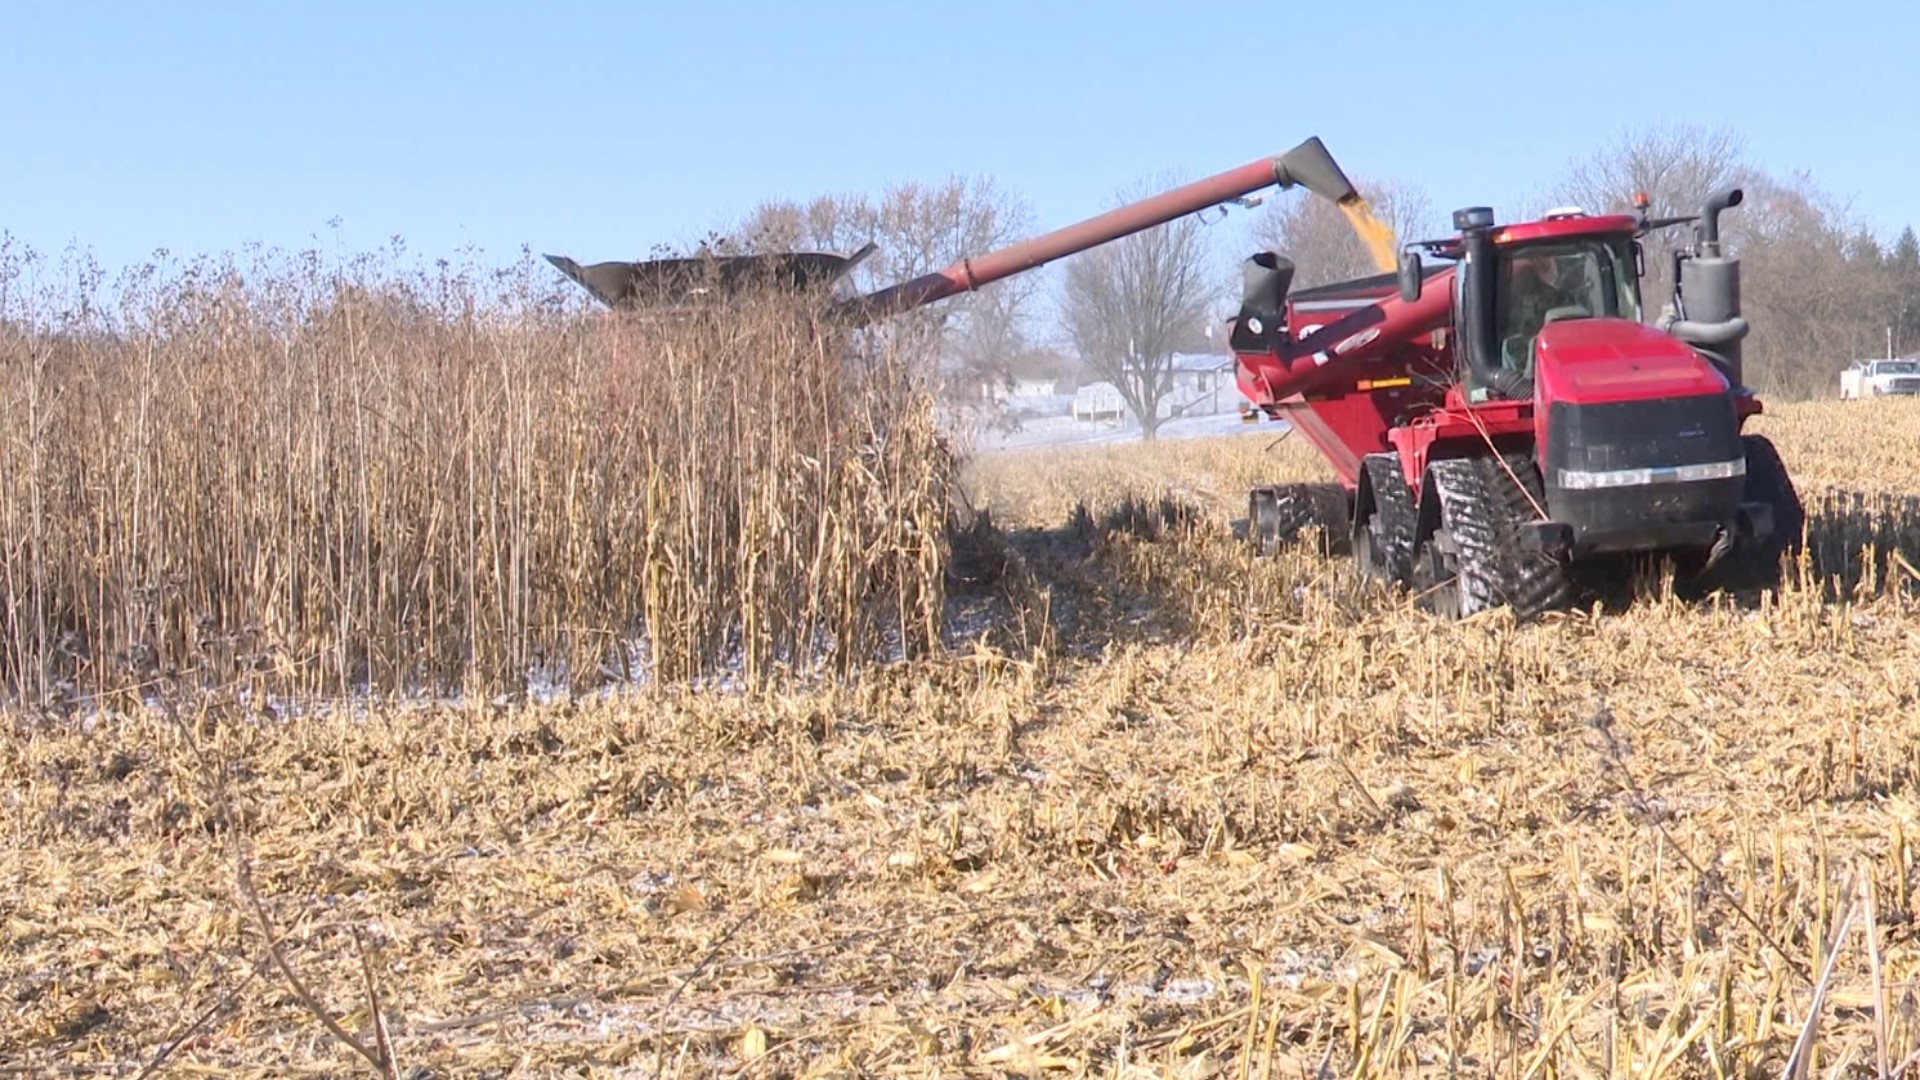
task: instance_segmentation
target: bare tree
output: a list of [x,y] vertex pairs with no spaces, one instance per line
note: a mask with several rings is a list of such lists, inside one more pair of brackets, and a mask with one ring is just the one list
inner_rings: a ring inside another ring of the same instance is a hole
[[1762,175],[1746,180],[1738,245],[1743,265],[1742,306],[1752,328],[1746,347],[1749,384],[1793,397],[1832,396],[1837,390],[1837,373],[1849,360],[1882,353],[1887,313],[1898,307],[1898,283],[1881,257],[1876,243],[1849,217],[1847,207],[1800,176],[1784,180]]
[[1015,278],[987,286],[969,300],[963,313],[964,325],[955,332],[945,353],[947,360],[943,387],[953,395],[975,396],[982,387],[1010,382],[1013,365],[1034,346],[1024,320],[1034,293],[1034,283]]
[[1667,216],[1693,212],[1709,192],[1739,181],[1751,171],[1743,159],[1746,147],[1744,136],[1732,128],[1669,123],[1624,130],[1611,143],[1573,161],[1550,191],[1553,199],[1576,203],[1593,212],[1622,212],[1630,208],[1636,192],[1648,195],[1652,216]]
[[[1337,205],[1317,195],[1304,192],[1286,202],[1274,206],[1252,225],[1253,240],[1262,248],[1276,251],[1296,262],[1295,287],[1308,287],[1383,273],[1348,217]],[[1391,228],[1399,241],[1421,238],[1433,229],[1431,200],[1423,188],[1406,181],[1355,179],[1355,187],[1364,196],[1378,219]]]
[[[1745,138],[1731,128],[1669,123],[1622,131],[1613,142],[1569,163],[1564,173],[1549,187],[1544,205],[1527,207],[1529,217],[1556,206],[1573,205],[1592,213],[1630,212],[1636,194],[1647,195],[1649,217],[1671,217],[1696,213],[1709,195],[1726,186],[1756,182],[1762,174],[1744,162]],[[1647,259],[1646,295],[1653,297],[1671,293],[1671,253],[1688,242],[1684,229],[1670,229],[1651,234],[1644,241]],[[1744,222],[1737,213],[1726,220],[1727,240],[1736,242]]]
[[[863,194],[822,195],[805,203],[772,200],[757,207],[738,227],[745,247],[759,251],[809,249],[849,254],[871,241],[879,249],[854,270],[850,282],[864,292],[944,268],[962,258],[1006,245],[1028,232],[1033,217],[1026,202],[987,179],[954,176],[932,185],[918,182],[891,185],[875,197]],[[888,320],[877,331],[913,346],[916,354],[927,356],[933,369],[951,379],[972,380],[989,374],[1024,344],[1024,318],[1037,289],[1033,280],[1016,277]]]
[[[1574,161],[1546,191],[1547,204],[1575,204],[1592,213],[1628,211],[1636,194],[1646,194],[1650,217],[1696,214],[1709,194],[1736,184],[1745,192],[1742,204],[1722,219],[1721,236],[1728,252],[1742,258],[1742,309],[1752,328],[1744,349],[1746,382],[1762,391],[1794,397],[1830,395],[1836,390],[1838,370],[1852,357],[1875,354],[1891,317],[1901,308],[1898,279],[1873,236],[1851,217],[1850,208],[1801,176],[1779,177],[1743,160],[1746,140],[1733,129],[1679,124],[1625,130],[1610,144]],[[1658,231],[1643,238],[1647,263],[1643,289],[1649,309],[1656,312],[1671,294],[1672,252],[1690,242],[1689,230],[1684,227]]]
[[[1183,350],[1210,351],[1206,329],[1218,288],[1211,272],[1203,223],[1190,215],[1074,256],[1067,264],[1060,306],[1066,333],[1089,369],[1114,385],[1141,426],[1143,438],[1153,440],[1162,421],[1161,406],[1171,385],[1172,358]],[[1140,193],[1122,193],[1123,202],[1140,198]],[[1163,190],[1174,185],[1168,182],[1151,190]]]

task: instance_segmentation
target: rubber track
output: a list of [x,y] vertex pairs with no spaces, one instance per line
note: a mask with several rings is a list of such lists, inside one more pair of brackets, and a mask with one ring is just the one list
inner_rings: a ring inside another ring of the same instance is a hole
[[1747,468],[1743,497],[1746,501],[1769,503],[1773,508],[1775,533],[1762,544],[1733,552],[1708,575],[1708,586],[1729,589],[1736,592],[1777,587],[1780,583],[1780,562],[1785,554],[1798,554],[1803,544],[1804,506],[1774,445],[1765,436],[1748,435],[1743,437]]
[[1348,526],[1347,497],[1341,488],[1333,484],[1293,483],[1268,487],[1274,496],[1274,517],[1263,526],[1249,501],[1249,528],[1260,554],[1270,555],[1298,540],[1302,531],[1313,525],[1322,529],[1322,554],[1342,550]]
[[1418,527],[1417,511],[1410,488],[1406,483],[1397,455],[1389,453],[1368,454],[1361,463],[1370,479],[1375,508],[1369,523],[1382,550],[1386,570],[1391,580],[1405,583],[1411,580],[1414,535]]
[[1444,527],[1451,533],[1460,551],[1457,556],[1462,615],[1507,604],[1523,619],[1571,605],[1574,593],[1565,568],[1556,558],[1522,549],[1519,528],[1538,517],[1534,504],[1545,505],[1537,468],[1528,455],[1511,453],[1499,458],[1488,455],[1438,461],[1429,466],[1442,500]]

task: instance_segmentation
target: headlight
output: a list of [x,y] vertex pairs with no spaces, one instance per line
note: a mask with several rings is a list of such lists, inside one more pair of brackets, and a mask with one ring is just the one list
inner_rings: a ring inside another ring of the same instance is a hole
[[1594,471],[1562,469],[1558,471],[1559,486],[1572,490],[1589,490],[1729,479],[1746,475],[1746,462],[1743,458],[1720,462],[1602,471]]

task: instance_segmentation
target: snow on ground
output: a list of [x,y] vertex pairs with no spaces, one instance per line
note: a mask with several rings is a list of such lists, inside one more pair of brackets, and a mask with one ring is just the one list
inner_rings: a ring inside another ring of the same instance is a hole
[[[1123,423],[1078,421],[1066,416],[1026,420],[1020,430],[1012,432],[989,431],[979,433],[973,440],[975,452],[980,453],[1058,446],[1093,446],[1138,442],[1142,438],[1138,426],[1129,420]],[[1236,411],[1209,415],[1174,419],[1163,422],[1156,436],[1161,439],[1173,439],[1238,435],[1264,435],[1270,438],[1287,431],[1286,421],[1262,420],[1252,423],[1244,423]]]

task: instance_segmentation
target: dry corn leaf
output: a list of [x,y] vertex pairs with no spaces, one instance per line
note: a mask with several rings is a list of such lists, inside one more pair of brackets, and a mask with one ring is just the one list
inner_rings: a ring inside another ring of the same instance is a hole
[[820,898],[827,880],[819,875],[801,872],[792,874],[783,879],[777,888],[776,893],[780,898],[790,902],[809,902]]
[[998,868],[989,868],[987,870],[969,875],[961,887],[964,891],[975,894],[980,894],[990,892],[1000,884],[1001,874]]
[[695,884],[689,882],[680,884],[667,891],[660,901],[660,909],[664,914],[673,915],[691,912],[703,912],[709,910],[709,902],[703,891]]
[[1396,967],[1404,966],[1407,958],[1388,941],[1375,934],[1364,933],[1356,937],[1356,944],[1366,951],[1386,961]]

